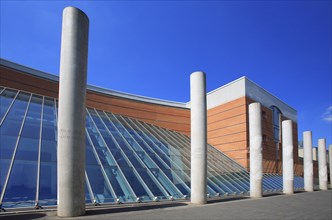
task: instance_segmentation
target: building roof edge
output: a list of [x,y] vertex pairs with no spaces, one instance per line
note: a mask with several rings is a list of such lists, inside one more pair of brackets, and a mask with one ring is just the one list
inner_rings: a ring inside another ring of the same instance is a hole
[[[172,101],[155,98],[144,96],[113,90],[108,89],[93,85],[87,85],[87,90],[103,94],[108,95],[124,98],[133,100],[138,101],[167,106],[187,109],[186,103]],[[29,67],[1,58],[0,59],[0,65],[9,68],[17,70],[27,74],[33,75],[41,78],[56,82],[59,82],[59,76],[58,76],[45,72]]]

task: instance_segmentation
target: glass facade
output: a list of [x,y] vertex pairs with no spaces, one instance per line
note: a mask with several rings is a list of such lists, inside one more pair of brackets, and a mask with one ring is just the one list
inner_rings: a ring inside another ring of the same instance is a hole
[[272,109],[273,115],[273,127],[274,141],[275,143],[279,143],[280,141],[281,134],[280,129],[281,126],[280,125],[281,121],[280,116],[281,116],[281,112],[278,107],[274,106],[269,107]]
[[[188,136],[134,119],[87,107],[86,112],[86,203],[118,203],[182,199],[190,197],[190,140]],[[0,146],[0,204],[4,208],[41,205],[39,206],[56,205],[57,191],[57,156],[56,152],[57,142],[57,103],[55,99],[15,90],[0,87],[0,126],[1,131]],[[208,144],[208,196],[216,196],[244,194],[249,192],[249,173],[240,165],[212,146]],[[263,187],[265,192],[282,190],[282,176],[275,174],[264,174]],[[295,177],[295,189],[303,188],[303,178]]]

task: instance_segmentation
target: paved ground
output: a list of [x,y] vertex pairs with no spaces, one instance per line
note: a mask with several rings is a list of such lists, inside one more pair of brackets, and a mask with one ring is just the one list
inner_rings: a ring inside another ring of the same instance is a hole
[[[88,210],[85,216],[67,219],[119,219],[123,220],[128,219],[327,219],[332,220],[332,190],[327,191],[303,192],[292,195],[272,195],[259,199],[251,199],[245,198],[234,200],[219,200],[210,201],[209,204],[200,206],[177,202],[169,203],[160,203],[156,205],[151,205],[138,207],[116,208],[112,207],[105,209],[101,207],[98,209]],[[19,214],[11,215],[0,213],[0,219],[37,219],[48,220],[55,219],[59,220],[63,218],[58,218],[53,210],[48,212],[39,212],[27,214]]]

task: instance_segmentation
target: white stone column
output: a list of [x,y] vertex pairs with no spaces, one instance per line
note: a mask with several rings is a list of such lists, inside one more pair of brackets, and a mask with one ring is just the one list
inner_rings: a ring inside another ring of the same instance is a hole
[[190,84],[191,92],[190,90],[191,100],[190,104],[191,108],[191,203],[196,204],[205,204],[207,201],[207,116],[206,93],[206,78],[205,73],[201,72],[193,72],[190,77]]
[[329,165],[330,179],[330,188],[332,188],[332,144],[330,144],[329,147]]
[[86,104],[85,106],[86,94],[87,62],[89,22],[88,17],[79,9],[72,7],[66,7],[63,12],[60,68],[58,130],[58,152],[57,156],[58,180],[58,200],[57,215],[61,217],[71,217],[85,214],[85,136]]
[[303,146],[304,156],[303,160],[304,174],[304,185],[305,191],[311,192],[309,191],[314,191],[313,176],[313,169],[312,150],[312,132],[310,131],[306,131],[304,132],[303,133]]
[[327,182],[328,181],[327,176],[327,169],[326,150],[326,139],[319,139],[318,142],[318,157],[319,175],[319,184],[320,190],[326,190],[328,189]]
[[294,192],[294,171],[293,150],[293,139],[292,124],[292,120],[286,120],[282,122],[282,151],[283,183],[283,192],[286,194],[293,194]]
[[262,139],[261,107],[260,103],[253,103],[249,105],[249,124],[250,146],[250,198],[258,198],[262,197],[262,184],[263,172]]

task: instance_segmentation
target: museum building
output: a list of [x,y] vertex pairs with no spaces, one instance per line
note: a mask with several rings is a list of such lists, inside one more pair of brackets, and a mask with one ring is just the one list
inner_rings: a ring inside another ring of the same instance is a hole
[[[86,202],[92,204],[138,202],[184,199],[190,198],[190,102],[185,103],[163,100],[116,91],[88,85],[86,100],[86,163],[85,172]],[[0,205],[3,209],[26,206],[45,206],[57,204],[57,118],[59,77],[6,60],[0,59],[0,66],[0,193]],[[291,119],[293,124],[294,166],[295,173],[294,184],[295,189],[303,189],[303,162],[298,156],[297,111],[246,77],[242,77],[236,80],[207,93],[208,172],[207,191],[209,197],[235,195],[242,195],[249,192],[249,166],[250,162],[248,105],[258,101],[262,107],[263,153],[263,191],[268,192],[282,190],[282,178],[281,174],[282,160],[281,125],[282,120]],[[317,177],[317,165],[314,170]]]

